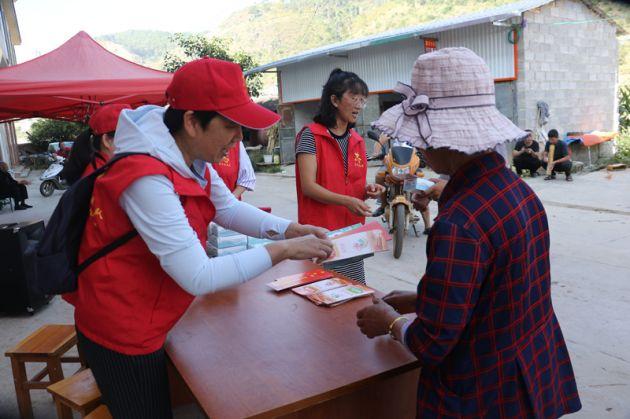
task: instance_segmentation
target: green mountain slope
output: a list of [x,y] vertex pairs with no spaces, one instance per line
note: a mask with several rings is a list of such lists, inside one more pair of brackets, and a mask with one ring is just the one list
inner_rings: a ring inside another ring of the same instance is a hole
[[96,37],[96,40],[109,50],[125,58],[143,65],[161,69],[164,55],[169,49],[173,48],[173,44],[169,38],[173,35],[169,32],[163,31],[133,30],[121,32]]
[[[336,0],[294,0],[274,1],[268,0],[237,12],[224,21],[219,30],[219,34],[232,40],[234,47],[251,53],[261,64],[295,54],[302,51],[340,41],[383,32],[393,29],[412,26],[432,21],[475,12],[511,3],[515,0]],[[630,4],[622,0],[599,0],[594,2],[613,17],[620,24],[630,29]]]
[[[261,64],[295,54],[305,50],[332,43],[378,33],[397,28],[412,26],[431,21],[470,13],[510,3],[514,0],[267,0],[236,12],[227,18],[220,26],[217,35],[229,39],[234,50],[241,50],[251,55]],[[144,65],[161,69],[164,53],[174,48],[168,32],[132,30],[103,36],[97,38],[105,47],[126,58]],[[622,0],[592,0],[596,4],[630,33],[630,2]],[[626,41],[620,48],[620,80],[630,84],[630,41]]]
[[220,26],[219,34],[232,40],[235,47],[244,49],[252,54],[262,63],[291,55],[305,50],[340,41],[378,33],[397,28],[412,26],[430,21],[469,13],[513,2],[512,0],[320,0],[291,0],[287,1],[267,1],[247,8],[233,14]]

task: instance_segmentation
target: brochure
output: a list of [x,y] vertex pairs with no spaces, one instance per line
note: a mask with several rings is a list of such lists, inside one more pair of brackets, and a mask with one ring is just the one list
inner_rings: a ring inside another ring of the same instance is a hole
[[333,245],[333,252],[329,258],[325,261],[327,263],[354,258],[362,256],[367,257],[374,254],[374,252],[387,251],[387,242],[382,230],[377,229],[352,234],[345,236],[332,239]]
[[266,284],[271,288],[278,292],[281,291],[298,286],[307,284],[324,279],[331,278],[334,274],[322,269],[317,269],[306,272],[282,277]]
[[353,299],[373,294],[374,290],[359,284],[353,284],[306,296],[317,305],[335,306]]
[[327,236],[330,238],[334,238],[339,236],[343,234],[348,234],[361,227],[362,227],[362,224],[358,223],[353,225],[352,225],[339,229],[327,232]]
[[417,192],[423,192],[427,190],[435,184],[435,183],[429,180],[423,178],[415,177],[417,178],[405,179],[403,187],[403,191],[412,193]]
[[333,277],[333,278],[328,279],[312,283],[311,284],[299,287],[293,289],[293,292],[297,293],[298,295],[307,296],[340,287],[353,284],[351,281],[340,278]]
[[371,222],[364,225],[356,224],[351,230],[337,234],[330,238],[338,238],[361,232],[375,230],[380,230],[383,234],[386,240],[391,242],[392,237],[387,231],[380,223],[376,221]]

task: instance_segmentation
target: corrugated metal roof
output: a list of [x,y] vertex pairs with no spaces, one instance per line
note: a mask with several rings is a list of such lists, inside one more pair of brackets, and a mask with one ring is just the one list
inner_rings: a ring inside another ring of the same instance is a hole
[[418,36],[459,28],[497,21],[519,16],[524,12],[540,7],[552,2],[554,0],[523,0],[517,2],[479,12],[442,20],[435,21],[412,27],[397,29],[374,35],[315,48],[290,57],[259,66],[250,70],[246,74],[254,73],[322,56],[334,54],[342,54],[348,51],[373,45],[379,45]]

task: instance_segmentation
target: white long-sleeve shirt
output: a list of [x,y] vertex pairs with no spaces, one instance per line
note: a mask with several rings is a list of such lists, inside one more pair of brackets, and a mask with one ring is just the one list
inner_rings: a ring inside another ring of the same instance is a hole
[[[157,255],[161,266],[184,290],[193,295],[200,295],[213,292],[242,283],[257,276],[272,266],[270,255],[264,247],[252,249],[235,254],[211,258],[206,255],[205,250],[188,221],[184,210],[171,182],[163,176],[156,175],[139,178],[121,194],[120,205],[129,217],[132,223],[153,254]],[[212,170],[211,200],[216,210],[215,222],[224,227],[250,236],[277,239],[282,239],[290,221],[269,214],[243,202],[237,201],[216,173]]]
[[[205,244],[201,243],[189,223],[183,208],[171,182],[165,177],[156,175],[139,178],[126,189],[119,199],[119,203],[152,253],[156,255],[162,267],[184,290],[194,295],[204,294],[242,283],[253,278],[271,267],[270,255],[264,247],[210,259],[205,252]],[[206,170],[210,170],[211,186],[211,200],[216,209],[215,223],[250,236],[277,239],[282,239],[291,221],[274,216],[235,199],[216,172],[207,162],[196,160],[191,167],[187,165],[182,154],[163,121],[164,109],[156,106],[148,105],[132,110],[123,110],[119,118],[115,139],[116,153],[135,152],[147,153],[159,159],[177,171],[181,176],[195,180],[202,187],[206,187],[206,181],[202,175]]]
[[256,183],[256,178],[254,170],[250,159],[247,153],[242,141],[239,144],[239,169],[237,181],[237,185],[241,186],[250,191],[254,191]]

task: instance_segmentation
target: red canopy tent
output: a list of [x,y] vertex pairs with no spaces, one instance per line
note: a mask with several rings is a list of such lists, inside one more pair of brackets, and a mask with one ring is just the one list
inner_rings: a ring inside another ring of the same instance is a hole
[[55,50],[29,61],[13,66],[0,69],[0,123],[35,117],[80,121],[85,119],[96,106],[109,103],[127,103],[135,107],[144,104],[165,104],[165,91],[172,77],[170,73],[147,68],[124,59],[108,51],[91,38],[87,33],[81,31]]

